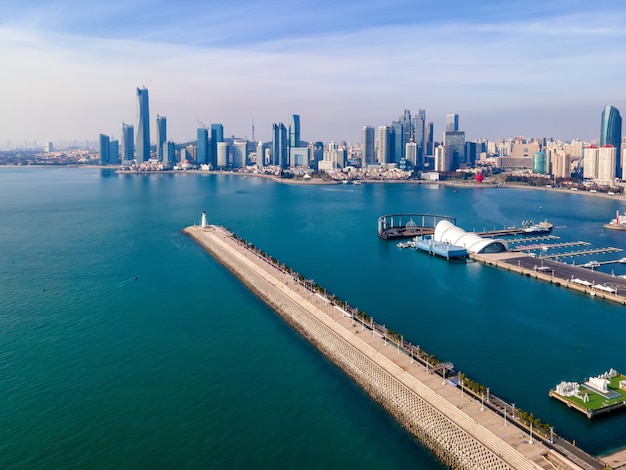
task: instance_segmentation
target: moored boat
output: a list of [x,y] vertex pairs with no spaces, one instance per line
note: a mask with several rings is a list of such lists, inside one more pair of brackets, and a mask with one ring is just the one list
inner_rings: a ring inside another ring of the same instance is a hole
[[626,230],[626,216],[622,215],[621,216],[618,210],[616,213],[616,217],[610,221],[610,222],[603,225],[604,228],[614,230]]

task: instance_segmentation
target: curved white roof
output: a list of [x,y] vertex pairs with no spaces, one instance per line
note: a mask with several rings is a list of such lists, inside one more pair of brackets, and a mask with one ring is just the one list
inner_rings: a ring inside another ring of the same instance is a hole
[[484,238],[472,232],[468,232],[446,220],[442,220],[435,226],[434,240],[440,242],[462,247],[471,253],[479,253],[487,251],[503,251],[507,249],[507,245],[505,241]]

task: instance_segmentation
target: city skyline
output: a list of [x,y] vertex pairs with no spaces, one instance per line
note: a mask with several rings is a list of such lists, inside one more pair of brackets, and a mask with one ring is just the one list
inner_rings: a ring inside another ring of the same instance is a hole
[[135,122],[132,89],[150,85],[152,111],[168,117],[168,137],[175,141],[193,140],[197,120],[223,123],[228,135],[251,138],[251,123],[254,118],[257,140],[270,141],[273,123],[282,121],[292,114],[302,115],[307,123],[300,138],[305,141],[359,141],[362,127],[387,124],[403,109],[425,109],[437,136],[445,129],[445,115],[460,114],[468,139],[509,137],[518,135],[590,140],[599,138],[598,117],[605,105],[625,109],[623,31],[626,8],[619,1],[605,0],[590,5],[585,2],[498,2],[487,0],[471,4],[455,1],[445,6],[396,0],[384,5],[374,2],[322,2],[316,6],[288,5],[276,2],[208,5],[188,0],[173,5],[157,4],[140,0],[131,4],[115,0],[84,5],[68,0],[34,0],[24,4],[6,5],[0,23],[0,55],[7,73],[0,91],[4,112],[0,118],[0,141],[97,139],[100,132],[120,139],[120,122]]

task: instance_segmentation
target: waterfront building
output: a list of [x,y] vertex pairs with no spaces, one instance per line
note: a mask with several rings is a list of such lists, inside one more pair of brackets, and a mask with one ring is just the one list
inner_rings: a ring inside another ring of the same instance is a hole
[[390,163],[390,144],[389,140],[390,134],[390,129],[388,125],[378,126],[378,150],[377,157],[378,163],[382,165]]
[[262,141],[257,142],[256,151],[256,164],[259,166],[264,166],[266,165],[265,158],[265,147]]
[[375,131],[374,127],[370,126],[364,126],[362,130],[362,154],[361,163],[362,167],[366,167],[367,165],[371,165],[375,163]]
[[388,163],[392,163],[399,162],[404,156],[404,148],[405,144],[404,137],[404,127],[402,121],[393,121],[391,126],[389,130],[390,134],[389,137],[390,151]]
[[166,117],[164,116],[157,115],[156,124],[156,157],[159,162],[164,162],[164,146],[167,140],[166,125]]
[[122,123],[122,160],[124,164],[127,164],[133,160],[134,160],[134,126],[131,124]]
[[245,168],[247,164],[247,140],[237,140],[233,142],[232,151],[232,168]]
[[619,152],[621,144],[622,126],[622,119],[618,109],[613,106],[605,106],[605,107],[602,113],[601,122],[600,147],[604,146],[606,144],[610,144],[614,146],[616,150],[616,176],[620,178],[622,177],[621,170],[621,156]]
[[176,162],[176,150],[175,143],[171,141],[169,141],[164,144],[163,161],[164,164],[172,164]]
[[323,170],[330,170],[338,168],[345,168],[347,160],[345,147],[339,145],[335,142],[330,142],[324,151],[324,155],[323,160],[319,162],[318,167]]
[[229,144],[226,142],[217,142],[217,167],[221,169],[228,167],[228,162]]
[[110,141],[109,150],[109,164],[119,164],[119,144],[118,140],[112,140]]
[[596,179],[598,176],[598,146],[592,145],[584,149],[583,154],[583,178],[588,179]]
[[197,141],[196,160],[198,164],[205,164],[209,163],[209,145],[208,130],[205,128],[197,128]]
[[470,166],[474,166],[476,161],[477,155],[477,149],[478,147],[476,142],[465,142],[464,153],[465,160],[466,164]]
[[312,153],[314,165],[317,166],[318,163],[323,160],[324,156],[324,143],[320,141],[318,141],[313,144],[313,153]]
[[411,139],[406,145],[405,152],[406,158],[405,156],[406,161],[410,162],[413,167],[417,167],[417,155],[418,153],[417,148],[417,144]]
[[217,161],[218,143],[224,142],[224,134],[223,125],[219,123],[212,123],[211,126],[210,147],[209,158],[209,162],[214,168],[218,166]]
[[463,166],[466,166],[465,153],[465,131],[446,131],[444,134],[444,145],[452,148],[452,153],[453,157],[452,166],[451,170],[457,169]]
[[[409,143],[412,138],[416,145],[416,165],[421,168],[423,167],[423,163],[425,148],[425,110],[421,109],[418,109],[418,114],[412,118],[411,128],[412,134],[407,141]],[[431,125],[431,132],[432,130],[432,122]]]
[[435,148],[434,160],[435,160],[434,170],[437,172],[445,172],[452,171],[453,167],[454,153],[454,148],[448,145],[443,145]]
[[142,88],[137,88],[137,124],[136,147],[136,159],[137,163],[141,163],[150,159],[150,135],[149,112],[149,107],[148,90],[144,87]]
[[309,147],[293,147],[289,149],[289,160],[291,168],[308,168],[309,164]]
[[459,129],[459,115],[457,114],[447,114],[446,117],[446,132],[457,132]]
[[287,130],[283,123],[273,124],[272,141],[272,150],[271,154],[272,161],[272,165],[280,166],[282,168],[286,168],[288,165],[287,142]]
[[300,147],[300,116],[296,114],[289,115],[289,144],[288,144],[290,148]]
[[611,144],[603,144],[598,150],[597,181],[606,184],[612,184],[616,177],[616,163],[617,148]]
[[424,155],[433,155],[434,151],[434,126],[433,122],[427,122],[425,128],[424,134],[425,146],[425,150]]
[[108,165],[110,160],[109,156],[110,152],[110,140],[109,136],[100,133],[99,140],[100,164],[101,165]]
[[532,172],[535,174],[548,174],[548,170],[547,159],[546,153],[544,151],[540,151],[535,153],[532,158]]

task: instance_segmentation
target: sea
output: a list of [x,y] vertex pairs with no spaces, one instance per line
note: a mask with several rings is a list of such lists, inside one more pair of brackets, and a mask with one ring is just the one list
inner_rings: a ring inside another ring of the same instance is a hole
[[[595,455],[626,447],[626,412],[591,420],[548,397],[548,391],[562,380],[582,380],[613,368],[626,373],[626,307],[477,263],[451,262],[407,249],[377,237],[377,217],[386,214],[408,213],[448,215],[469,232],[521,225],[522,220],[549,220],[558,242],[587,241],[593,247],[626,249],[626,232],[603,230],[602,225],[626,206],[624,198],[599,198],[577,192],[487,187],[454,187],[437,184],[390,184],[334,185],[288,184],[242,174],[118,174],[114,170],[91,168],[1,167],[0,180],[0,468],[402,468],[439,469],[443,466],[332,364],[180,230],[199,221],[204,210],[210,223],[222,225],[436,356],[505,399],[555,427],[555,432]],[[626,255],[618,252],[562,258],[569,263],[615,260]],[[626,264],[613,263],[600,268],[615,275],[626,274]]]

